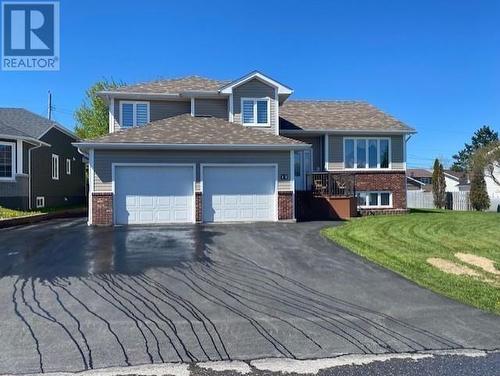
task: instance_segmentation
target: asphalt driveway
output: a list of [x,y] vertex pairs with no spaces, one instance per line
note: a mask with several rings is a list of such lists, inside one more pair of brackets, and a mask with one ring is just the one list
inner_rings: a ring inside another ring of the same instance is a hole
[[159,362],[190,362],[227,359],[254,359],[268,357],[313,358],[330,357],[340,353],[376,353],[468,348],[485,349],[500,348],[500,322],[499,318],[434,294],[331,244],[318,234],[325,223],[184,226],[166,227],[88,228],[84,220],[60,220],[0,231],[0,374],[60,371],[80,371],[85,369]]

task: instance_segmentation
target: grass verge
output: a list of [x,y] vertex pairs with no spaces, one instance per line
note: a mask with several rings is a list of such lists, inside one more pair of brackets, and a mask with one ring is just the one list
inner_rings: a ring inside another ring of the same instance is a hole
[[[323,229],[323,235],[350,250],[415,282],[420,285],[464,303],[495,313],[500,315],[500,276],[483,268],[463,262],[454,255],[458,253],[466,253],[487,258],[495,263],[494,267],[497,272],[500,264],[500,214],[490,213],[416,210],[407,215],[399,216],[375,216],[354,219],[341,226]],[[445,272],[427,263],[428,258],[440,258],[474,270],[481,276],[456,275]]]

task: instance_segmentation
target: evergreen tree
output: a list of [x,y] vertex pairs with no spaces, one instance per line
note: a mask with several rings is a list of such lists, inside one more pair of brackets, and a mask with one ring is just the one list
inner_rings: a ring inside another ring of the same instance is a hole
[[446,184],[443,165],[440,162],[436,157],[433,168],[432,184],[433,188],[433,192],[434,204],[436,208],[444,208],[446,203]]
[[485,125],[477,130],[475,132],[471,139],[471,144],[465,143],[464,148],[453,156],[454,162],[451,168],[453,171],[462,172],[470,170],[471,158],[475,151],[488,145],[491,143],[499,140],[498,136],[498,132],[493,131],[490,127]]
[[490,201],[486,187],[486,183],[484,177],[484,173],[482,169],[477,168],[473,170],[471,178],[470,197],[470,201],[473,208],[478,211],[482,211],[488,209],[490,205]]

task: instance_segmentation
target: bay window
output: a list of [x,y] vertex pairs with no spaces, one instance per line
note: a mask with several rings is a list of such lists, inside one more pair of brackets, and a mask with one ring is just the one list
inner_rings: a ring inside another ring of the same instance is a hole
[[385,169],[390,168],[390,138],[344,138],[344,167],[347,169]]
[[149,109],[149,102],[137,102],[123,101],[119,103],[121,104],[120,118],[120,125],[123,127],[131,127],[144,125],[148,123],[150,118]]
[[0,180],[8,180],[14,178],[15,168],[15,162],[14,143],[6,142],[0,142]]
[[241,105],[242,121],[243,125],[254,126],[269,126],[269,98],[256,99],[258,98],[241,98]]

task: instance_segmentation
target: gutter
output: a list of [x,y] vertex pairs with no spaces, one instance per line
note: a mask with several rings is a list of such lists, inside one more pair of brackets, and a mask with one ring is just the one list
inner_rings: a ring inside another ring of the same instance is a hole
[[394,134],[398,135],[403,134],[415,134],[418,132],[414,129],[402,130],[372,130],[374,129],[366,130],[343,129],[335,130],[322,129],[292,130],[286,130],[281,129],[279,134],[294,134],[298,135],[303,134],[316,134],[320,135],[325,134],[372,134],[376,135],[387,134]]
[[39,146],[45,146],[50,147],[51,145],[47,143],[37,139],[30,137],[16,136],[5,134],[0,134],[0,138],[9,139],[20,140],[25,141],[34,145]]
[[238,144],[175,144],[141,143],[93,143],[77,142],[71,144],[81,150],[97,149],[136,150],[161,149],[162,150],[300,150],[310,148],[310,144]]

